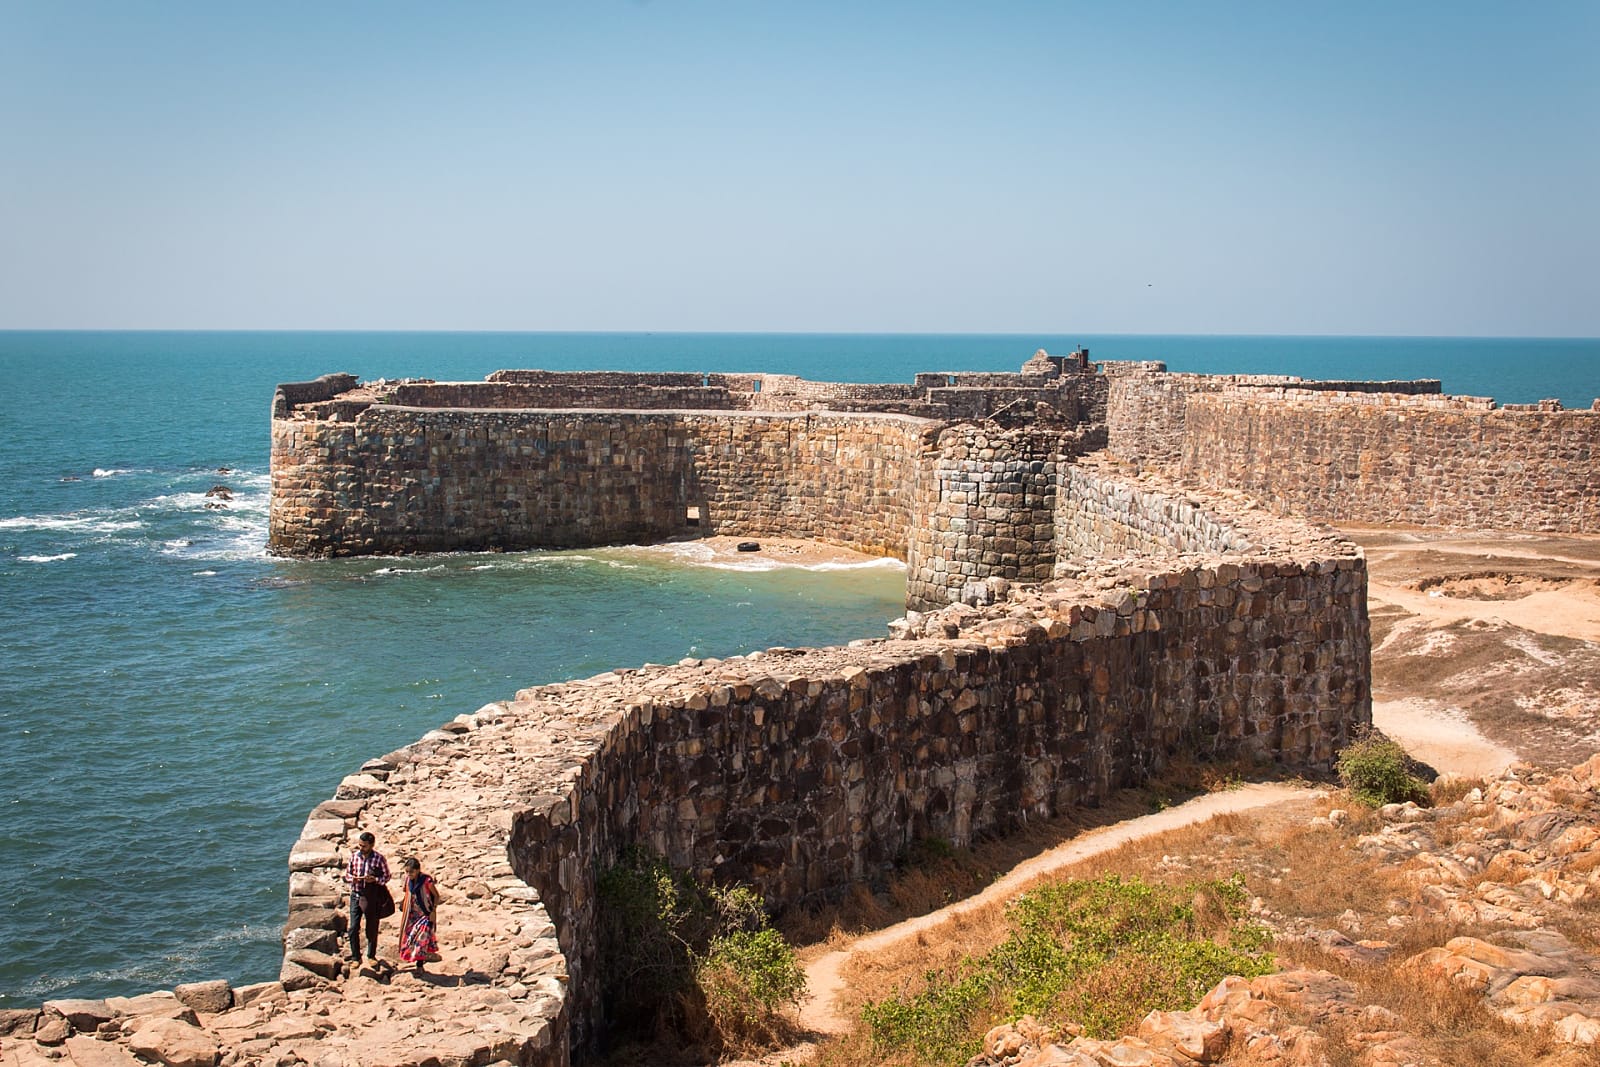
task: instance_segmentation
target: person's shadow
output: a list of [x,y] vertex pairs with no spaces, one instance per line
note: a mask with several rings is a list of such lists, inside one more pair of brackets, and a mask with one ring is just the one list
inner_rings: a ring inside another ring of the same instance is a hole
[[474,985],[490,985],[493,979],[486,973],[469,968],[463,972],[457,973],[427,969],[420,971],[410,968],[404,968],[394,972],[395,978],[403,975],[415,981],[439,988],[450,988]]

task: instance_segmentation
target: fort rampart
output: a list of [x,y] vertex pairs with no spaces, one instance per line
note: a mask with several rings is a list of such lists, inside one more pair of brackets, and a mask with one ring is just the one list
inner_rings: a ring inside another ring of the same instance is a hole
[[1502,409],[1468,399],[1353,395],[1325,396],[1288,390],[1199,396],[1189,399],[1182,469],[1185,476],[1207,484],[1227,484],[1268,502],[1279,511],[1332,521],[1574,532],[1600,531],[1600,411]]
[[[545,372],[499,372],[484,383],[398,382],[359,390],[347,375],[281,387],[273,405],[271,542],[273,550],[294,556],[586,546],[653,541],[710,533],[800,537],[909,561],[909,603],[917,608],[949,602],[988,578],[1037,582],[1052,575],[1057,551],[1053,517],[1067,461],[1104,445],[1104,431],[1094,424],[1076,425],[1081,397],[1102,391],[1098,385],[1059,384],[1037,375],[981,375],[976,385],[852,386],[773,376],[651,375],[628,387],[614,374],[560,376]],[[944,413],[941,419],[878,411],[796,410],[795,404],[869,402],[874,389],[921,396],[887,405]],[[1045,410],[1045,427],[951,424],[959,413],[980,409],[1032,421]],[[663,407],[703,393],[729,407],[692,410]],[[546,399],[571,405],[558,410],[522,406]],[[598,409],[626,392],[631,406]],[[935,375],[939,383],[969,376]]]
[[811,538],[875,554],[904,557],[914,465],[933,423],[899,415],[571,409],[559,411],[410,407],[388,404],[367,406],[350,420],[275,420],[273,439],[273,507],[269,532],[275,549],[293,554],[350,555],[397,552],[572,547],[658,541],[700,532]]
[[[611,674],[523,691],[369,765],[310,821],[298,847],[283,982],[315,988],[334,937],[340,851],[332,842],[357,824],[382,826],[477,893],[472,959],[487,958],[483,974],[525,1014],[502,1032],[524,1035],[521,1063],[562,1062],[568,1041],[582,1044],[600,1021],[595,955],[596,878],[629,844],[644,844],[702,878],[750,883],[776,907],[799,904],[885,872],[912,841],[933,835],[959,845],[1101,799],[1184,756],[1250,758],[1321,769],[1370,713],[1364,564],[1358,550],[1336,536],[1257,511],[1233,516],[1221,498],[1194,497],[1151,477],[1093,463],[1077,471],[1079,529],[1098,528],[1099,543],[1156,555],[1139,563],[1084,561],[1050,584],[1002,587],[990,605],[908,614],[895,638],[824,650],[783,650]],[[495,816],[473,836],[470,820],[440,817],[459,807]],[[559,997],[528,985],[554,972],[569,979]]]

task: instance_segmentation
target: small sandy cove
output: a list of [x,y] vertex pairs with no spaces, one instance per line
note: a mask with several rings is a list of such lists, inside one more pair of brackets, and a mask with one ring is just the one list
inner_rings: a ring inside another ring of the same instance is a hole
[[[757,559],[798,566],[814,566],[820,564],[851,564],[872,562],[876,557],[837,546],[811,541],[788,538],[747,538],[718,535],[696,540],[690,543],[710,550],[710,562],[727,563],[741,563]],[[755,552],[740,552],[737,545],[751,543],[759,546]]]

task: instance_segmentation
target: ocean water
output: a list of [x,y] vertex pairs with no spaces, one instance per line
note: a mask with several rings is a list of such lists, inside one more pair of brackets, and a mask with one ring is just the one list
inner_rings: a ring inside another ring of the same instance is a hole
[[[56,997],[127,994],[212,976],[247,982],[276,976],[288,851],[307,812],[361,762],[518,688],[623,666],[880,635],[901,609],[904,571],[889,561],[851,568],[715,567],[686,547],[308,562],[265,556],[269,400],[274,384],[342,370],[369,377],[479,378],[500,367],[713,371],[765,370],[833,380],[906,381],[918,370],[1011,370],[1041,346],[1058,353],[1086,343],[1094,358],[1165,359],[1174,370],[1291,373],[1311,377],[1443,377],[1447,391],[1586,406],[1600,390],[1600,340],[847,335],[231,333],[0,333],[0,854],[8,858],[9,891],[0,896],[0,1008]],[[233,493],[225,508],[206,492],[219,484]]]

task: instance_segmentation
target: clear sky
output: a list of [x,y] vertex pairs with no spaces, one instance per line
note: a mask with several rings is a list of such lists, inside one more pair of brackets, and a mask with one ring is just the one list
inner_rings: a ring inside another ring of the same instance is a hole
[[1240,333],[1600,335],[1600,2],[961,2],[576,1],[568,3],[0,2],[0,328],[175,328]]

